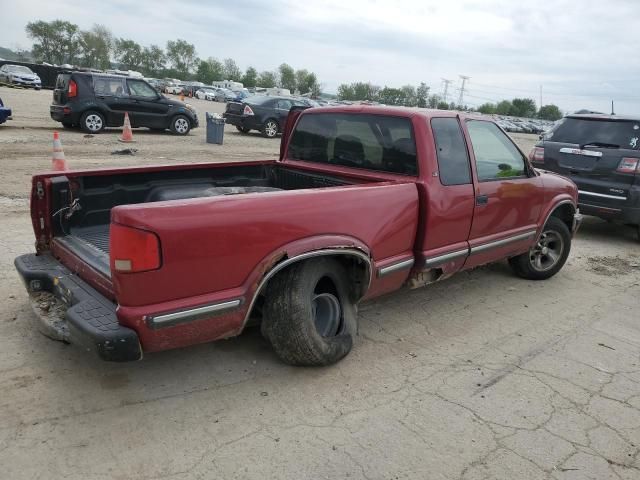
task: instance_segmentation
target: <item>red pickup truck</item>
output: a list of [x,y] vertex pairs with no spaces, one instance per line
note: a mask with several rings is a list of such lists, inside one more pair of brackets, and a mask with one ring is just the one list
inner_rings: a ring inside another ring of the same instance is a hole
[[[342,359],[351,349],[357,333],[357,303],[406,287],[419,287],[482,264],[507,259],[517,275],[529,279],[547,279],[559,271],[569,255],[572,235],[580,221],[575,184],[560,176],[535,170],[509,137],[488,119],[448,112],[365,106],[294,109],[284,125],[279,161],[267,161],[195,164],[43,173],[32,178],[31,210],[37,253],[17,257],[15,264],[37,306],[43,295],[62,303],[42,313],[48,334],[97,352],[106,361],[140,360],[144,352],[155,352],[239,335],[248,323],[261,322],[262,332],[282,361],[297,365],[327,365]],[[62,312],[59,319],[51,311]]]

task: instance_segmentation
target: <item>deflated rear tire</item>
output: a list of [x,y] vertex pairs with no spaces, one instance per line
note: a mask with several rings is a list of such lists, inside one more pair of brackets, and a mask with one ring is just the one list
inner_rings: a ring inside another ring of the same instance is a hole
[[531,280],[544,280],[553,276],[562,268],[566,261],[570,252],[571,244],[571,234],[566,224],[557,217],[550,217],[543,229],[539,239],[535,245],[526,253],[509,259],[509,263],[514,272],[520,277]]
[[282,272],[272,279],[267,288],[262,325],[262,333],[272,345],[279,358],[290,365],[307,366],[324,366],[333,364],[342,359],[351,351],[357,331],[357,316],[355,303],[350,296],[347,271],[337,260],[330,258],[318,258],[295,264]]

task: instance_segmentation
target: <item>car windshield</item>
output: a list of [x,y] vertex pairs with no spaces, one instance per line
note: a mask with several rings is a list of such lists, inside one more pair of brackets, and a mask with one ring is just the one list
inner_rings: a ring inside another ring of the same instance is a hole
[[12,65],[13,66],[9,66],[9,71],[14,72],[12,73],[29,74],[33,74],[33,71],[28,68],[29,67],[24,66]]
[[555,128],[545,135],[545,140],[549,141],[581,145],[604,146],[618,146],[629,149],[640,150],[640,121],[627,121],[590,118],[581,118],[567,117],[558,123]]
[[417,175],[417,161],[415,141],[411,121],[407,118],[382,115],[343,114],[328,113],[324,114],[302,115],[292,136],[287,157],[294,160],[300,160],[396,173],[407,175]]

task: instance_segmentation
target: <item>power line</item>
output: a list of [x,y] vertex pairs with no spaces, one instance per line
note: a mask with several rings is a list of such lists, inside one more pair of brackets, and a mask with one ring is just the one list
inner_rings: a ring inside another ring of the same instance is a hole
[[444,102],[447,102],[448,93],[448,89],[450,84],[453,83],[453,80],[442,78],[443,86],[443,96]]

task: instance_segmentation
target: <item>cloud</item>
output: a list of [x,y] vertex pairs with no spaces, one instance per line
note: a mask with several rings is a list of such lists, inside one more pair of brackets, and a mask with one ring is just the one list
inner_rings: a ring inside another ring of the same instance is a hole
[[[466,103],[475,104],[523,95],[539,101],[541,84],[543,103],[555,103],[567,111],[585,107],[606,111],[613,97],[620,113],[636,113],[640,105],[640,96],[634,93],[640,71],[633,31],[637,2],[632,0],[610,0],[606,2],[562,0],[551,2],[514,2],[510,0],[398,0],[394,2],[375,0],[333,0],[300,2],[293,0],[214,2],[203,0],[188,0],[176,4],[142,0],[133,3],[123,0],[87,4],[79,0],[33,0],[27,4],[16,4],[10,13],[0,18],[0,46],[31,45],[24,32],[25,23],[38,19],[50,20],[63,17],[87,29],[94,23],[104,24],[119,37],[131,38],[141,43],[165,45],[167,39],[182,38],[195,44],[200,57],[234,58],[241,67],[252,65],[260,70],[274,69],[282,62],[315,71],[327,90],[335,90],[340,83],[362,80],[381,85],[397,86],[424,81],[439,92],[442,77],[458,80],[460,74],[469,75]],[[450,92],[458,94],[455,85]]]

